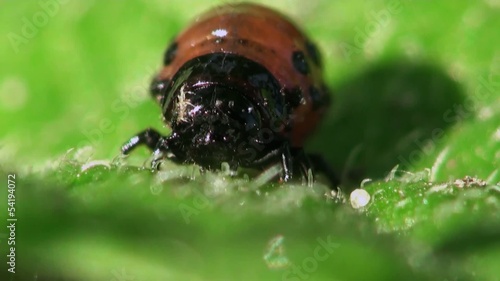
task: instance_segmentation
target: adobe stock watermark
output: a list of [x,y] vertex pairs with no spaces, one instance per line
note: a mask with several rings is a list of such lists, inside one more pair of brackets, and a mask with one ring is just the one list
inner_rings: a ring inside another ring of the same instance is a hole
[[183,203],[179,204],[179,210],[186,224],[190,224],[192,217],[200,214],[203,210],[208,209],[211,205],[211,199],[217,195],[215,194],[205,194],[201,192],[203,191],[196,190],[194,195],[191,200],[191,204]]
[[132,274],[129,273],[126,269],[122,267],[120,270],[115,270],[117,269],[112,270],[111,272],[114,277],[115,278],[109,279],[112,281],[132,281],[137,280],[136,276]]
[[[478,112],[479,106],[481,106],[489,97],[497,95],[500,91],[500,55],[497,54],[490,68],[491,70],[488,76],[480,76],[477,78],[478,84],[474,90],[474,94],[469,96],[460,104],[454,104],[447,110],[443,113],[442,117],[445,122],[449,124],[457,123],[471,117]],[[397,157],[398,162],[410,168],[411,163],[416,163],[422,160],[425,156],[429,156],[434,152],[436,148],[442,141],[446,131],[442,128],[434,128],[431,133],[431,137],[424,140],[416,139],[413,141],[418,148],[409,153],[407,159],[401,155]]]
[[310,278],[320,265],[320,263],[325,261],[334,253],[335,249],[339,248],[340,244],[334,242],[333,236],[329,235],[325,239],[320,237],[317,240],[318,245],[314,249],[312,255],[303,259],[301,263],[297,265],[291,265],[289,270],[285,271],[282,275],[282,281],[295,281],[306,280]]
[[358,26],[354,27],[355,35],[352,43],[342,42],[339,45],[339,49],[340,48],[345,59],[349,62],[351,62],[351,57],[355,54],[361,54],[367,42],[377,34],[384,28],[388,26],[392,19],[393,15],[399,14],[403,9],[405,3],[413,0],[391,0],[386,6],[386,7],[378,11],[373,11],[369,13],[370,20],[365,24],[363,28]]
[[[186,224],[190,224],[192,217],[196,216],[213,206],[215,199],[225,194],[227,189],[231,189],[238,185],[238,183],[231,181],[227,182],[214,174],[213,176],[207,175],[206,182],[201,189],[197,188],[191,188],[188,186],[181,186],[176,193],[179,194],[183,193],[182,197],[188,199],[178,205],[179,211]],[[226,162],[221,165],[221,173],[227,176],[235,175],[229,170],[229,166]],[[160,180],[160,184],[164,182],[164,180]],[[169,170],[167,173],[171,174]],[[166,173],[162,171],[161,173]]]
[[25,16],[21,18],[21,22],[20,29],[16,32],[10,32],[6,35],[15,53],[19,53],[19,48],[23,45],[25,45],[38,34],[39,30],[44,27],[48,24],[50,19],[54,17],[59,13],[61,6],[67,4],[70,0],[39,0],[38,3],[40,10],[34,13],[30,16]]
[[[152,79],[144,77],[140,83],[129,89],[125,93],[110,104],[110,110],[113,114],[119,116],[119,121],[123,121],[129,116],[131,111],[145,101],[144,94],[146,91],[149,96],[149,86]],[[110,118],[102,118],[96,124],[92,124],[92,128],[81,129],[82,134],[87,137],[76,146],[81,147],[90,146],[94,147],[103,141],[105,136],[114,132],[117,128]],[[151,68],[147,68],[145,73],[156,73],[156,71]],[[146,77],[151,77],[154,75],[150,75]]]

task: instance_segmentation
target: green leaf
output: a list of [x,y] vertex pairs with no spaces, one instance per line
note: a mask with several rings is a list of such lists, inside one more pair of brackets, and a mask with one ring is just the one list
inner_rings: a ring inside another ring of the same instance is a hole
[[[323,55],[327,82],[333,93],[333,105],[305,149],[325,155],[343,181],[339,187],[329,187],[323,174],[311,188],[299,181],[281,185],[272,179],[280,171],[272,168],[264,172],[240,171],[235,175],[223,166],[223,171],[200,173],[198,167],[178,165],[165,161],[160,172],[153,173],[145,167],[152,155],[143,148],[126,159],[119,157],[119,146],[131,136],[149,126],[169,133],[160,120],[160,110],[148,95],[150,79],[160,69],[163,52],[175,35],[201,12],[213,5],[202,1],[5,1],[0,4],[0,32],[5,43],[0,45],[0,176],[4,186],[0,198],[0,216],[7,227],[12,223],[9,208],[15,205],[15,229],[4,227],[0,235],[2,254],[1,280],[284,280],[498,280],[500,259],[500,69],[498,1],[413,1],[409,0],[371,1],[277,1],[269,4],[293,18],[317,42]],[[13,251],[15,255],[15,275],[7,271]],[[7,181],[14,172],[15,183]]]

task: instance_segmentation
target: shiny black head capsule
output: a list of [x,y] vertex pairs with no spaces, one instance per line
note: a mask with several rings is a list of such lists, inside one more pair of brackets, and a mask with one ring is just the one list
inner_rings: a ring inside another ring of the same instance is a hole
[[[231,54],[215,53],[196,58],[186,63],[173,78],[169,88],[162,99],[162,104],[164,119],[172,130],[172,135],[167,140],[169,149],[183,162],[193,162],[208,168],[218,168],[222,162],[228,162],[233,166],[246,165],[256,160],[251,157],[258,158],[274,148],[272,142],[278,142],[280,138],[278,134],[272,136],[266,135],[266,139],[271,145],[259,151],[252,147],[250,142],[262,143],[261,130],[269,128],[273,121],[282,118],[283,110],[283,103],[279,85],[275,78],[262,66],[241,56]],[[252,153],[241,153],[253,148]],[[266,130],[266,134],[273,131]]]

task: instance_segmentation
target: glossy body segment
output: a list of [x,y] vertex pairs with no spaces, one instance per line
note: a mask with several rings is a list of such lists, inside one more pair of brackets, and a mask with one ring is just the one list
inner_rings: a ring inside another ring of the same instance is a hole
[[[196,163],[209,168],[220,167],[221,162],[227,162],[233,167],[242,166],[249,167],[258,166],[259,160],[266,157],[268,152],[282,146],[288,139],[284,138],[281,132],[284,126],[284,104],[279,83],[269,71],[257,63],[239,55],[218,52],[196,57],[184,64],[173,77],[162,103],[165,121],[172,130],[175,136],[169,137],[169,149],[182,161]],[[275,128],[274,131],[267,128]]]

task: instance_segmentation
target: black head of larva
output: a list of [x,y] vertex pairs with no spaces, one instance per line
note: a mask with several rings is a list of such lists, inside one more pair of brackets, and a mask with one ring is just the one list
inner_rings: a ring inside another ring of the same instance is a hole
[[[193,162],[203,167],[212,168],[220,167],[220,163],[227,162],[232,166],[247,165],[267,154],[280,143],[280,132],[268,130],[272,135],[266,135],[263,141],[261,134],[263,128],[270,128],[272,123],[276,120],[284,120],[284,103],[280,85],[271,73],[260,64],[238,55],[221,53],[215,53],[198,57],[184,64],[174,76],[162,102],[164,119],[171,128],[172,134],[166,141],[171,152],[182,162]],[[251,141],[265,143],[265,148],[256,151],[250,155],[247,151]]]

